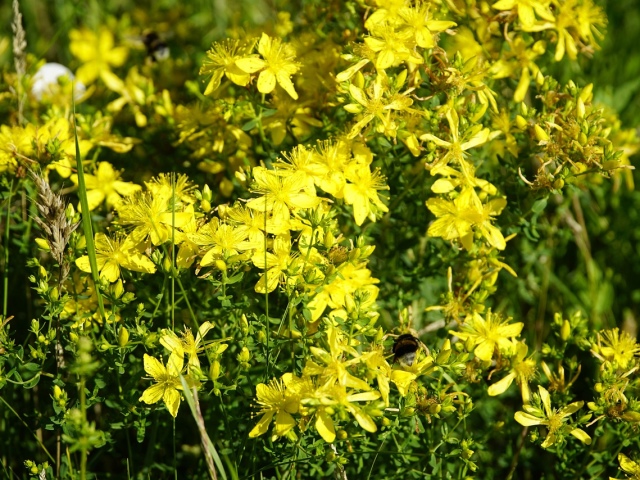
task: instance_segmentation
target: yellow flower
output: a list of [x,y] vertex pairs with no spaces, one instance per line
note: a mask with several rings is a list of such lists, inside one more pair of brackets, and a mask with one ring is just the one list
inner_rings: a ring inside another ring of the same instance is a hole
[[364,42],[367,47],[378,54],[375,62],[377,70],[384,70],[393,66],[399,65],[403,61],[413,64],[419,64],[423,63],[423,58],[413,50],[413,46],[414,32],[408,29],[398,31],[391,25],[384,23],[376,25],[371,31],[371,36],[365,37]]
[[567,417],[579,410],[585,402],[581,401],[572,403],[558,410],[551,408],[549,392],[543,387],[539,385],[539,398],[543,408],[539,406],[527,405],[522,406],[525,411],[519,411],[515,413],[514,417],[517,422],[524,426],[545,425],[548,430],[547,436],[541,446],[546,449],[554,444],[559,440],[562,440],[565,434],[569,433],[587,445],[591,444],[591,439],[589,435],[580,428],[574,428],[565,424]]
[[535,375],[536,371],[536,361],[532,358],[526,358],[528,348],[525,342],[521,341],[516,346],[516,353],[510,360],[510,372],[503,378],[489,387],[488,392],[489,396],[495,396],[504,393],[510,386],[515,379],[520,388],[523,401],[527,405],[530,401],[530,395],[529,383]]
[[379,281],[371,276],[371,271],[366,268],[365,262],[355,264],[351,262],[345,262],[339,266],[339,269],[328,279],[326,284],[316,290],[315,286],[310,287],[315,294],[309,303],[307,304],[307,308],[311,311],[312,321],[318,320],[324,312],[327,306],[335,310],[346,308],[348,302],[352,300],[355,293],[360,294],[361,300],[360,308],[365,308],[366,306],[374,303],[378,294],[378,287],[374,286]]
[[248,207],[262,213],[272,212],[274,222],[288,224],[292,209],[304,209],[316,207],[322,201],[315,196],[315,192],[309,191],[309,187],[306,177],[301,171],[283,178],[277,171],[269,170],[263,167],[254,167],[253,172],[255,183],[254,192],[263,196],[251,200],[247,203]]
[[316,185],[320,185],[321,181],[328,173],[328,166],[321,161],[321,159],[315,150],[309,149],[302,145],[293,148],[289,154],[283,154],[284,159],[279,159],[273,164],[280,174],[285,177],[300,171],[303,177],[309,191],[313,191]]
[[386,135],[395,137],[395,131],[397,127],[391,118],[391,110],[403,111],[408,109],[412,105],[413,101],[408,95],[396,94],[387,99],[384,98],[384,93],[388,91],[388,87],[383,84],[383,76],[379,75],[376,79],[372,86],[365,91],[353,84],[349,84],[349,91],[352,97],[357,103],[345,104],[344,109],[351,113],[358,114],[363,114],[362,118],[353,126],[347,138],[352,139],[359,135],[362,129],[374,119],[378,119],[380,123],[378,127],[378,131]]
[[[621,468],[627,475],[627,479],[636,480],[640,480],[640,464],[632,460],[624,454],[620,453],[618,455],[618,460]],[[609,480],[618,480],[611,477],[609,477]]]
[[179,409],[181,398],[178,390],[182,389],[180,378],[180,374],[183,366],[183,357],[176,355],[170,356],[166,367],[158,360],[148,354],[144,354],[144,369],[157,383],[146,389],[143,393],[139,400],[148,404],[152,404],[156,403],[162,399],[171,415],[175,418]]
[[[371,389],[367,382],[355,376],[348,371],[349,367],[360,363],[362,360],[359,353],[352,347],[347,344],[347,340],[340,330],[332,325],[329,325],[327,329],[327,340],[329,347],[329,353],[324,349],[312,346],[310,349],[313,356],[320,361],[323,365],[316,364],[313,360],[308,360],[304,368],[303,373],[310,376],[319,375],[321,384],[330,386],[337,383],[346,387],[367,391]],[[344,353],[350,354],[352,358],[346,360]]]
[[265,252],[263,245],[255,251],[252,257],[252,261],[258,268],[266,270],[260,277],[255,286],[255,291],[259,293],[267,293],[273,291],[281,281],[287,280],[286,272],[289,268],[292,262],[296,259],[297,255],[291,253],[291,238],[289,233],[277,235],[273,242],[273,253]]
[[133,66],[129,71],[124,82],[114,75],[105,76],[103,80],[109,89],[120,94],[120,97],[108,104],[107,109],[109,112],[118,113],[128,104],[133,112],[136,123],[138,127],[145,127],[147,124],[147,117],[142,111],[141,107],[145,106],[150,101],[154,94],[154,85],[151,79],[139,74],[137,67]]
[[293,374],[287,373],[279,380],[273,379],[267,384],[258,384],[256,388],[257,402],[260,406],[262,416],[254,428],[249,433],[249,438],[254,438],[263,434],[267,431],[269,425],[275,415],[275,421],[274,436],[279,437],[286,434],[295,427],[296,422],[292,415],[298,412],[300,400],[300,392],[295,388],[288,388],[289,386],[293,387],[299,380]]
[[628,332],[624,331],[620,332],[618,328],[603,331],[598,333],[598,341],[593,350],[600,358],[613,363],[621,370],[626,370],[637,358],[640,353],[640,346],[632,336]]
[[189,234],[188,238],[196,244],[205,247],[206,252],[203,257],[200,264],[203,267],[211,265],[217,260],[221,259],[226,262],[230,261],[230,257],[238,255],[241,250],[245,250],[249,247],[246,241],[246,231],[224,223],[220,223],[216,217],[215,219],[204,226],[195,234]]
[[554,21],[554,17],[549,8],[550,0],[500,0],[492,5],[494,9],[501,10],[510,10],[516,8],[519,19],[523,30],[528,31],[534,31],[537,27],[537,20],[536,15],[541,18],[550,22]]
[[429,18],[429,10],[434,7],[428,2],[422,3],[418,1],[415,7],[406,6],[398,10],[398,14],[404,24],[406,29],[410,31],[418,46],[428,49],[435,47],[436,44],[434,34],[456,26],[456,22],[436,20]]
[[[36,129],[34,137],[33,144],[36,149],[36,153],[40,158],[41,162],[52,159],[49,152],[53,151],[57,152],[56,159],[46,167],[49,171],[54,169],[62,178],[68,178],[76,167],[75,155],[76,153],[75,138],[72,124],[67,118],[61,117],[54,117],[47,122],[42,126]],[[79,139],[79,147],[82,159],[93,146],[93,142],[85,139]]]
[[28,123],[25,127],[1,125],[0,128],[0,173],[8,172],[13,174],[18,164],[16,159],[22,156],[29,158],[33,155],[33,148],[32,143],[35,136],[35,127]]
[[176,355],[182,359],[186,353],[188,360],[188,369],[200,368],[200,362],[198,356],[198,352],[204,350],[203,343],[203,338],[214,326],[211,322],[206,321],[200,325],[195,340],[190,329],[186,328],[181,338],[178,337],[175,332],[165,329],[160,339],[160,343],[171,352],[172,355]]
[[[122,196],[130,196],[141,190],[141,186],[128,182],[124,182],[120,180],[120,172],[116,171],[110,163],[106,162],[99,162],[96,175],[85,174],[85,180],[86,184],[89,209],[93,210],[101,204],[106,198],[107,208],[118,207],[122,201]],[[74,184],[78,185],[78,176],[74,174],[70,177]]]
[[[98,268],[100,272],[100,277],[105,279],[110,282],[114,282],[119,279],[121,268],[133,271],[145,273],[154,273],[156,270],[154,263],[147,257],[137,251],[137,244],[130,236],[125,238],[110,238],[103,233],[96,233],[95,238],[96,259]],[[89,261],[89,256],[84,256],[76,259],[76,264],[80,270],[87,273],[91,273],[91,267]]]
[[246,86],[249,82],[250,78],[250,74],[239,68],[236,64],[237,61],[247,56],[253,45],[249,45],[238,40],[232,40],[228,39],[221,43],[213,43],[212,47],[208,52],[199,73],[201,75],[206,75],[211,77],[203,95],[211,95],[219,86],[224,75],[234,83],[241,86]]
[[72,54],[80,60],[83,64],[77,71],[76,76],[78,80],[86,85],[90,84],[99,76],[105,80],[116,76],[111,72],[110,67],[118,67],[124,64],[128,54],[128,50],[125,46],[114,47],[114,39],[113,34],[104,26],[99,29],[97,34],[85,28],[79,30],[73,29],[69,34],[71,42],[69,47]]
[[331,415],[337,407],[342,407],[354,416],[359,425],[366,431],[373,433],[377,432],[377,426],[371,417],[366,411],[356,404],[356,402],[369,402],[374,401],[380,398],[380,393],[373,391],[362,392],[356,393],[352,392],[348,392],[344,385],[337,384],[335,385],[325,385],[318,390],[314,395],[315,399],[319,402],[315,415],[316,419],[315,426],[318,432],[326,442],[331,443],[335,440],[335,427]]
[[284,43],[278,38],[271,38],[267,35],[263,33],[258,44],[258,51],[264,59],[254,58],[243,58],[236,61],[236,65],[242,70],[248,73],[253,73],[261,70],[258,79],[257,85],[258,91],[265,94],[272,92],[275,88],[277,82],[293,99],[298,99],[298,95],[290,78],[294,74],[299,70],[300,66],[295,60],[295,51],[291,45]]
[[470,149],[484,144],[489,139],[490,131],[487,127],[483,129],[480,125],[475,126],[469,129],[461,139],[459,136],[459,118],[457,112],[452,108],[447,108],[446,117],[448,121],[450,128],[451,141],[445,141],[431,134],[423,134],[420,139],[434,142],[438,146],[447,149],[447,153],[432,164],[428,166],[432,175],[440,174],[443,168],[447,166],[451,160],[457,161],[460,165],[463,173],[467,176],[468,164],[465,160],[466,151]]
[[[175,201],[177,207],[183,204],[189,205],[195,203],[196,199],[193,195],[196,186],[189,180],[188,176],[184,174],[174,175],[161,173],[149,181],[144,182],[147,189],[153,193],[154,197],[165,198],[170,202]],[[175,196],[175,200],[171,199]]]
[[446,240],[452,240],[459,239],[466,249],[470,249],[473,244],[473,230],[475,229],[484,236],[488,243],[499,250],[506,248],[506,242],[500,230],[491,224],[491,217],[500,213],[506,204],[506,200],[502,198],[494,199],[483,205],[474,189],[466,186],[459,195],[452,201],[440,198],[434,198],[427,200],[426,205],[437,218],[430,226],[427,233],[433,237],[441,237]]
[[120,224],[134,227],[131,235],[135,242],[140,243],[149,237],[154,245],[160,245],[172,239],[172,228],[181,228],[192,220],[193,213],[180,211],[172,212],[168,198],[161,195],[153,195],[149,192],[143,192],[142,194],[129,197],[118,206],[119,220]]
[[368,164],[357,163],[355,162],[348,166],[345,172],[346,179],[352,183],[347,183],[344,188],[344,199],[346,204],[353,205],[355,222],[359,227],[368,216],[374,221],[376,213],[389,211],[387,207],[381,200],[378,194],[378,190],[385,190],[390,188],[385,184],[385,177],[380,174],[380,170],[376,169],[372,172]]
[[512,324],[508,324],[509,318],[503,321],[500,315],[495,314],[488,310],[486,314],[486,319],[476,312],[466,319],[460,331],[450,331],[449,333],[471,343],[471,346],[475,346],[474,353],[478,359],[486,362],[490,361],[493,356],[496,347],[502,352],[510,352],[513,347],[512,339],[519,336],[524,324],[520,322]]

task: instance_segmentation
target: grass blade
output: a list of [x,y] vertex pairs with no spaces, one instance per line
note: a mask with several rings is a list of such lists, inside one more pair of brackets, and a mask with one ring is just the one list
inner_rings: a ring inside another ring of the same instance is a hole
[[82,224],[86,242],[87,254],[89,258],[92,279],[96,290],[100,314],[106,324],[106,317],[102,295],[100,290],[99,277],[91,218],[86,191],[86,186],[77,133],[77,127],[74,90],[72,88],[73,116],[73,121],[76,155],[76,162],[78,181],[78,194],[81,206]]

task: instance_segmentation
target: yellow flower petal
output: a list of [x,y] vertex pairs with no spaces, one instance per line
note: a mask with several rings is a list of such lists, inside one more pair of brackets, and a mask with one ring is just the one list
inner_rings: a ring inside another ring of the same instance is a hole
[[[270,411],[264,413],[264,414],[259,421],[255,426],[249,433],[249,438],[254,438],[262,435],[267,432],[270,423],[274,415],[274,412]],[[258,389],[260,386],[258,384]]]
[[334,441],[336,436],[335,432],[335,428],[333,422],[331,418],[324,410],[321,410],[316,413],[316,421],[315,426],[318,432],[326,442],[331,443]]

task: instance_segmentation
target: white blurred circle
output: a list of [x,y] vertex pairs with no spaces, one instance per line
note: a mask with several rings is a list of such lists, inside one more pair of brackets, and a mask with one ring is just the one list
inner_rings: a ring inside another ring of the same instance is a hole
[[[55,95],[59,87],[58,78],[65,76],[72,82],[75,78],[72,72],[65,66],[58,63],[51,62],[43,65],[33,77],[33,83],[31,91],[37,100],[41,100],[44,94]],[[76,101],[85,93],[86,87],[79,80],[75,85],[74,96]]]

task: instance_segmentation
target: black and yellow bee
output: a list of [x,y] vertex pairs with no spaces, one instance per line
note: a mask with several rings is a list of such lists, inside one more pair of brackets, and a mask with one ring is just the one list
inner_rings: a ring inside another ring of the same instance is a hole
[[146,30],[143,34],[142,39],[141,39],[147,51],[147,57],[152,63],[165,60],[169,57],[170,51],[167,43],[162,39],[158,33],[152,30]]
[[402,365],[411,366],[415,360],[417,351],[421,348],[421,341],[412,335],[413,334],[403,334],[397,337],[394,343],[393,347],[394,361],[396,361]]

